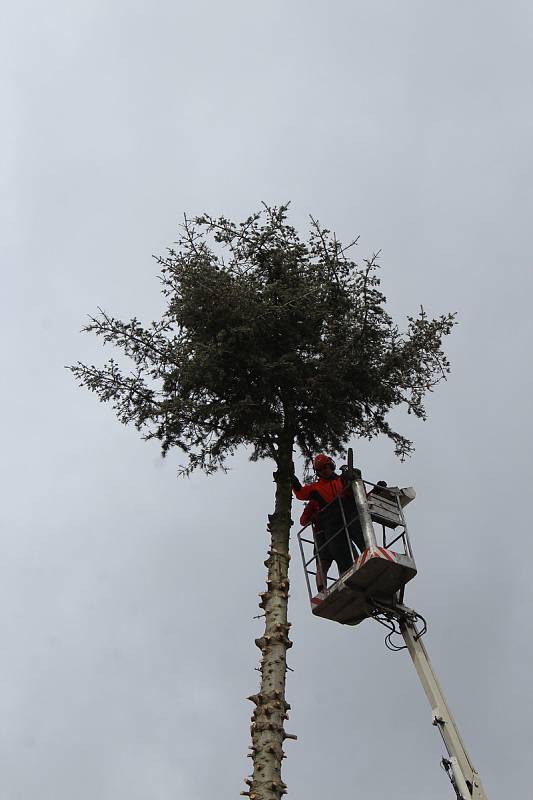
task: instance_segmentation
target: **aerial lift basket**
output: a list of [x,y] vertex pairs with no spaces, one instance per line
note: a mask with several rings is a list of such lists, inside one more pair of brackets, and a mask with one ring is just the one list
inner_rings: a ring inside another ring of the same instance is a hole
[[[346,491],[344,498],[335,498],[331,505],[337,502],[343,521],[342,526],[320,547],[309,525],[299,531],[298,536],[306,577],[312,611],[314,615],[350,625],[356,625],[370,616],[374,601],[389,602],[395,597],[402,601],[404,585],[415,576],[416,569],[402,508],[415,497],[413,488],[404,489],[383,486],[362,480],[360,472],[349,463],[344,472]],[[337,537],[344,537],[353,557],[353,565],[336,579],[324,577],[324,590],[317,593],[313,591],[311,581],[320,570],[321,552]],[[346,495],[351,500],[351,492],[355,501],[356,515],[355,520],[360,525],[365,544],[363,552],[356,551],[349,531],[355,518],[347,518],[346,505]],[[380,539],[379,545],[376,528]]]

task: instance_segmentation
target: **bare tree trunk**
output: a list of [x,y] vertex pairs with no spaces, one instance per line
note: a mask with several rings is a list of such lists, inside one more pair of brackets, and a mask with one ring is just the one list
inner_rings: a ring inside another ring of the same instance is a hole
[[261,685],[259,693],[249,698],[255,705],[251,723],[253,775],[246,781],[250,789],[243,793],[253,800],[279,800],[287,791],[281,777],[281,764],[284,757],[282,746],[285,738],[297,738],[284,731],[284,720],[288,718],[289,704],[285,701],[286,651],[292,644],[288,637],[290,625],[287,621],[288,589],[289,534],[292,521],[290,517],[291,503],[292,450],[293,438],[288,437],[279,443],[277,465],[277,471],[273,474],[276,485],[274,514],[270,515],[268,529],[271,534],[271,544],[265,565],[268,569],[267,582],[267,591],[260,594],[260,607],[265,611],[265,627],[263,636],[255,641],[262,653],[261,664]]

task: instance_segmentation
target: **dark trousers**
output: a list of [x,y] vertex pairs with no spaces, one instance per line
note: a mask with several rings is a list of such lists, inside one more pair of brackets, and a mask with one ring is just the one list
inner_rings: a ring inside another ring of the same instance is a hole
[[[331,564],[335,561],[340,575],[349,569],[352,565],[355,557],[365,549],[365,543],[356,509],[355,502],[350,498],[342,500],[340,498],[319,513],[317,524],[314,531],[315,541],[315,553],[319,561],[324,582]],[[352,557],[352,548],[354,553]]]

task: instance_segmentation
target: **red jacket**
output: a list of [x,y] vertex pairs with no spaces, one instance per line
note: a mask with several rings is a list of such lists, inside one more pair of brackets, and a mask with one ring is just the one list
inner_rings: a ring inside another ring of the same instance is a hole
[[328,504],[336,497],[343,494],[346,488],[341,478],[334,474],[330,479],[320,478],[316,481],[312,483],[303,485],[298,489],[294,488],[293,491],[297,499],[304,501],[315,500],[321,509]]
[[318,514],[320,510],[319,505],[316,500],[309,500],[305,506],[300,518],[300,524],[304,526],[311,522],[312,524],[316,523]]

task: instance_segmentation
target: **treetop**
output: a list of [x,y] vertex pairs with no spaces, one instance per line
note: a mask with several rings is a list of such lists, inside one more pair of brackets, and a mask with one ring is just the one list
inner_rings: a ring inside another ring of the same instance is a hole
[[319,450],[341,455],[352,437],[389,436],[400,458],[411,452],[414,444],[388,424],[387,414],[399,405],[425,420],[424,398],[450,370],[442,342],[455,324],[454,313],[429,319],[422,308],[416,316],[408,317],[403,330],[390,318],[381,285],[377,252],[359,264],[350,258],[357,239],[345,246],[313,217],[305,241],[288,222],[288,205],[266,206],[240,223],[206,214],[183,221],[176,244],[157,260],[166,307],[161,319],[145,326],[135,317],[125,323],[100,310],[83,329],[114,345],[132,366],[127,372],[112,358],[102,367],[80,363],[70,368],[81,385],[95,392],[101,401],[111,403],[122,423],[133,423],[146,439],[159,439],[164,454],[176,446],[188,456],[184,474],[198,467],[208,473],[225,467],[225,459],[242,444],[252,446],[252,459],[271,457],[278,461],[281,442],[295,442],[306,458]]

